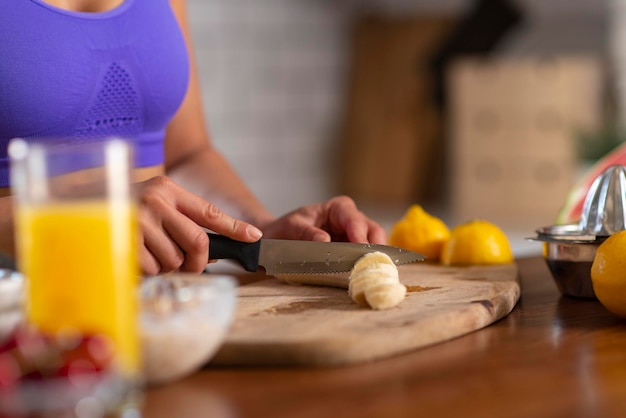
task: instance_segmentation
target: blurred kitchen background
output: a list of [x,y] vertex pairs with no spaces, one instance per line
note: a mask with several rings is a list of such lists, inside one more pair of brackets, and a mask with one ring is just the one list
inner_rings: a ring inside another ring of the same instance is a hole
[[526,240],[537,227],[553,223],[569,191],[586,168],[622,140],[613,123],[620,118],[620,47],[626,51],[626,42],[619,42],[626,24],[626,0],[616,0],[189,0],[190,16],[209,129],[214,141],[260,198],[276,214],[341,193],[350,194],[368,214],[388,228],[415,202],[451,225],[477,217],[495,222],[508,234],[517,256],[540,253],[541,245]]

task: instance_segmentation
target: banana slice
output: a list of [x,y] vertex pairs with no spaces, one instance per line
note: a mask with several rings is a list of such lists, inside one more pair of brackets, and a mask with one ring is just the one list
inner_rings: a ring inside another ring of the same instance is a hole
[[406,294],[406,287],[399,280],[399,276],[397,268],[391,259],[385,254],[381,252],[373,252],[367,254],[356,262],[351,272],[348,287],[349,294],[354,301],[361,304],[367,304],[372,308],[377,310],[390,308],[399,304],[404,298]]
[[375,286],[367,291],[365,295],[367,302],[372,308],[380,310],[391,308],[399,304],[404,300],[406,293],[406,286],[399,283],[391,284],[392,285],[387,284]]
[[357,273],[362,270],[365,270],[375,265],[383,265],[390,266],[397,270],[396,266],[388,255],[384,253],[380,252],[370,252],[361,257],[355,264],[352,269],[351,272],[352,275]]
[[374,264],[367,268],[358,270],[355,274],[351,274],[348,284],[348,291],[353,300],[360,304],[367,304],[365,297],[365,290],[378,284],[390,284],[397,283],[397,270],[394,265],[384,264]]

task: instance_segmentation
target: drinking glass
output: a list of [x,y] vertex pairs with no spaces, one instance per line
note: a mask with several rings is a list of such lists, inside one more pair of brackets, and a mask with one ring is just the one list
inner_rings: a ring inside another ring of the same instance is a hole
[[[71,401],[84,403],[85,395],[93,402],[94,392],[99,396],[100,408],[104,410],[120,402],[124,393],[134,391],[139,385],[140,355],[138,332],[138,292],[139,272],[137,255],[137,210],[131,187],[132,145],[120,139],[112,138],[78,143],[61,140],[12,140],[9,146],[12,192],[14,197],[17,264],[26,281],[25,323],[53,341],[71,341],[76,345],[94,339],[104,344],[111,355],[106,362],[101,385],[78,388]],[[56,376],[60,382],[67,376]]]

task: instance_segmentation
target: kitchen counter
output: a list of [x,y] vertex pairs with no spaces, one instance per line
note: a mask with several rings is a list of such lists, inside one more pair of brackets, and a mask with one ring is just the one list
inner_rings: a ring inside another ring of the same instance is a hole
[[[208,367],[183,380],[167,385],[146,390],[142,418],[199,417],[223,418],[230,417],[314,418],[325,417],[405,417],[414,416],[447,417],[616,417],[626,415],[626,321],[610,313],[597,301],[561,297],[541,257],[517,259],[520,271],[522,296],[514,310],[505,318],[488,327],[456,339],[406,354],[366,364],[327,368],[308,368],[252,367],[230,368]],[[257,280],[257,275],[239,276],[242,282]]]

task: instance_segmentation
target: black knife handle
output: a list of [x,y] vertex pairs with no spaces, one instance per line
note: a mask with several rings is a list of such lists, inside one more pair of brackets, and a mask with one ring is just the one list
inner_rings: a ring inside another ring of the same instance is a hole
[[228,259],[237,261],[245,270],[252,272],[256,272],[258,268],[259,255],[260,251],[260,240],[255,242],[249,243],[234,240],[224,236],[212,233],[207,233],[209,240],[209,259],[213,260],[222,259]]

